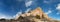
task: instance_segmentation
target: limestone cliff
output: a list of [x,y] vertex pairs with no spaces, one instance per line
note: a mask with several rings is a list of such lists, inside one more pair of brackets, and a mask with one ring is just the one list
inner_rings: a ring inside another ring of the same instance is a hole
[[38,7],[34,10],[30,11],[27,13],[21,14],[20,17],[19,17],[15,20],[19,20],[24,19],[22,20],[27,19],[29,19],[27,20],[34,21],[32,19],[36,20],[34,19],[38,20],[36,19],[41,20],[50,20],[50,19],[47,14],[44,13],[40,7]]

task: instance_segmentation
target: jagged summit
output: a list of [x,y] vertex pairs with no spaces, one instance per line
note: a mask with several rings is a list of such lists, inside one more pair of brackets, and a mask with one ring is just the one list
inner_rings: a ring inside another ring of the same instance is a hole
[[35,15],[39,15],[42,19],[42,13],[43,15],[42,9],[39,7],[35,8],[37,9],[31,11],[31,14]]
[[[32,15],[30,16],[37,16],[35,15],[41,16],[38,18],[43,18],[43,17],[47,19],[50,19],[47,17],[49,16],[45,14],[40,7],[37,7],[37,8],[31,11],[28,12],[30,13],[25,13],[20,15],[20,16],[25,17]],[[16,18],[16,19],[20,19],[18,18],[20,17]]]

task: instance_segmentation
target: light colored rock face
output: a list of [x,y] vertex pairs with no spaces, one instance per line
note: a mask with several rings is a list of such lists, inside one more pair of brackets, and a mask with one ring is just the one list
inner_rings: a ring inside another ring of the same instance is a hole
[[41,19],[42,17],[42,15],[43,13],[40,7],[36,8],[35,10],[31,11],[31,14],[34,16],[39,15]]
[[[44,17],[45,18],[49,20],[50,20],[47,14],[44,13],[40,7],[36,8],[35,10],[31,11],[31,14],[34,16],[39,15],[41,19],[42,18]],[[43,17],[42,17],[42,16],[43,16]]]
[[31,13],[26,13],[24,14],[20,15],[23,17],[30,16]]
[[21,15],[27,16],[31,16],[30,15],[34,16],[39,15],[42,19],[42,15],[43,13],[40,7],[36,8],[36,9],[31,11],[31,13],[26,13]]
[[[24,14],[22,14],[19,16],[26,17],[29,20],[31,16],[35,16],[36,17],[38,15],[39,17],[37,17],[42,19],[45,18],[47,19],[50,20],[48,17],[48,15],[45,14],[40,7],[37,8],[35,10],[30,11],[30,13],[24,13]],[[45,22],[38,19],[34,19],[35,22]],[[19,19],[18,17],[17,19]],[[34,18],[34,17],[33,17]],[[32,19],[32,18],[31,18]],[[32,21],[33,21],[33,20]]]
[[[34,16],[39,15],[41,19],[42,17],[42,16],[48,19],[48,16],[45,14],[44,13],[40,7],[36,8],[35,10],[33,10],[29,13],[25,13],[20,15],[23,17],[30,16],[30,15]],[[17,19],[18,19],[18,18],[17,17]]]

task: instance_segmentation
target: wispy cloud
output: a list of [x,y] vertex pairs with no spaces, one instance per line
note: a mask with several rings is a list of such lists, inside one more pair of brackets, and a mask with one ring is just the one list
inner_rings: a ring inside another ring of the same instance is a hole
[[49,14],[53,12],[51,10],[47,10],[49,11],[45,12],[45,14]]
[[44,3],[49,4],[49,1],[43,1]]
[[56,8],[56,9],[60,11],[60,4],[58,4]]
[[0,13],[0,19],[4,18],[7,19],[12,19],[12,17],[4,14]]
[[25,12],[26,13],[30,11],[31,9],[32,8],[28,8]]
[[55,3],[57,3],[55,2],[59,0],[45,0],[42,2],[48,4]]
[[32,2],[33,1],[27,1],[29,2],[25,2],[26,7],[31,6]]
[[60,4],[58,4],[56,8],[56,10],[59,11],[55,14],[59,15],[60,13]]
[[21,13],[22,15],[22,11],[18,12],[17,13],[17,14],[12,17],[16,19],[20,16]]

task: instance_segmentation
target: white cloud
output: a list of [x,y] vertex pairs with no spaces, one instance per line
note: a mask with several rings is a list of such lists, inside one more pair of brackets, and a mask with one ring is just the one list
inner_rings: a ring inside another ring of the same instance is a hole
[[45,1],[43,2],[48,4],[50,2],[47,1]]
[[28,8],[25,12],[26,13],[30,11],[31,9],[32,8]]
[[0,19],[4,18],[7,19],[11,19],[13,18],[9,16],[4,14],[0,13]]
[[15,15],[12,17],[16,19],[20,16],[21,13],[22,15],[22,11],[19,12]]
[[43,3],[50,4],[55,2],[55,0],[44,0]]
[[[17,14],[12,17],[16,19],[22,14],[22,13],[22,11],[18,12]],[[26,13],[32,9],[30,8],[29,8],[24,12]]]
[[0,19],[3,18],[5,18],[5,16],[1,16],[0,14]]
[[56,8],[56,10],[57,10],[59,11],[55,14],[59,15],[60,13],[60,4],[58,4]]
[[[22,11],[18,12],[17,14],[12,17],[16,19],[22,14],[22,13]],[[29,8],[24,12],[26,13],[32,9],[30,8]]]
[[60,11],[60,4],[58,4],[56,8],[56,9]]
[[29,1],[25,3],[26,7],[31,6],[32,2],[33,1]]
[[49,10],[47,10],[49,11],[44,14],[49,14],[53,11]]

